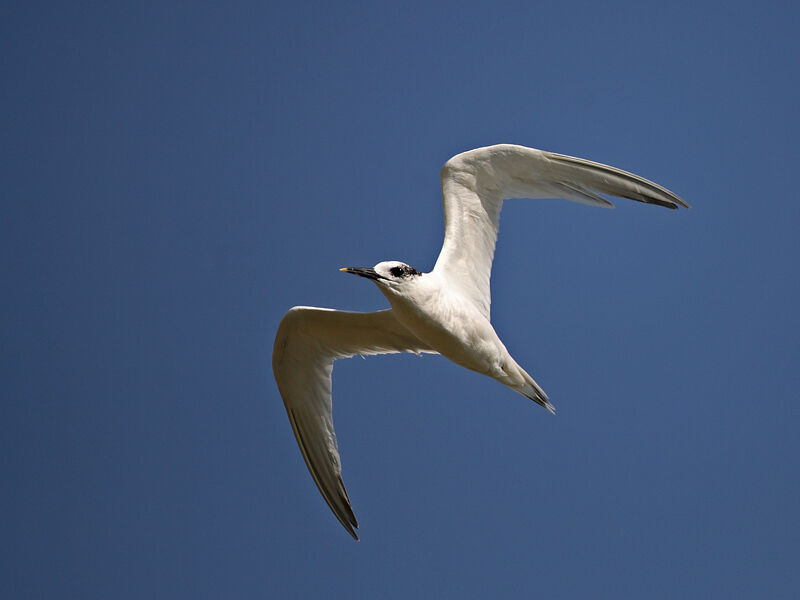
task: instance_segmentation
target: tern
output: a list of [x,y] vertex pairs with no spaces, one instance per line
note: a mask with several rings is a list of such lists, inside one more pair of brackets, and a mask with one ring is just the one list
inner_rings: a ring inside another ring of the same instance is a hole
[[332,368],[335,360],[354,356],[409,352],[439,354],[459,365],[493,378],[554,413],[554,408],[543,390],[509,353],[490,322],[490,276],[503,200],[514,198],[561,198],[593,206],[613,208],[606,195],[674,209],[689,205],[672,192],[640,176],[596,162],[516,145],[502,144],[467,151],[447,160],[441,171],[445,229],[443,247],[431,272],[423,273],[400,261],[383,261],[371,268],[349,267],[340,270],[372,280],[389,301],[390,309],[367,313],[299,306],[290,309],[280,322],[274,344],[272,362],[274,375],[300,450],[318,489],[341,524],[356,541],[358,524],[342,479],[340,458],[332,417]]

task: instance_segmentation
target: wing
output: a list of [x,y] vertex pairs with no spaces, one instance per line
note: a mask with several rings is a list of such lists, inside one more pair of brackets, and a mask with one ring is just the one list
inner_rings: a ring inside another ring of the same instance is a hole
[[359,354],[364,355],[406,352],[434,352],[398,322],[391,310],[368,313],[357,313],[310,307],[294,307],[285,314],[278,328],[273,351],[273,372],[297,441],[311,475],[329,506],[346,530],[357,540],[355,529],[358,525],[341,477],[341,465],[332,418],[331,375],[334,360]]
[[605,165],[582,159],[514,145],[503,144],[476,149],[454,156],[443,166],[441,173],[445,228],[444,243],[434,268],[450,285],[460,287],[462,292],[474,301],[488,319],[490,314],[490,276],[503,200],[511,198],[562,198],[590,205],[610,208],[614,205],[600,194],[605,194],[675,209],[688,204],[668,190],[639,176]]

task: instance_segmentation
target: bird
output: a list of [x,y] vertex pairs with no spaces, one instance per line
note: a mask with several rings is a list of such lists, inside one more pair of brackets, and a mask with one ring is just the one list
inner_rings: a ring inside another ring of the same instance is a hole
[[340,271],[372,280],[390,303],[390,309],[364,313],[303,306],[292,307],[280,320],[271,357],[274,376],[297,442],[310,473],[327,504],[346,531],[358,541],[356,518],[342,478],[341,463],[332,416],[332,372],[334,360],[356,356],[396,353],[439,354],[461,366],[494,379],[552,412],[556,410],[535,380],[514,360],[493,328],[490,318],[490,277],[503,201],[512,198],[560,198],[592,206],[614,208],[607,195],[672,209],[690,206],[670,190],[632,173],[581,158],[510,144],[499,144],[466,151],[449,159],[440,171],[444,216],[444,242],[432,271],[424,273],[401,261],[382,261],[371,267],[344,267]]

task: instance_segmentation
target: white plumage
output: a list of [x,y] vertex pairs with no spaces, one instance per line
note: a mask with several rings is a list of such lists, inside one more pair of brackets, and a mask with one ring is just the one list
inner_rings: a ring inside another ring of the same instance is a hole
[[594,206],[614,207],[601,193],[674,209],[689,206],[672,192],[648,180],[616,168],[581,159],[520,146],[503,144],[472,150],[451,158],[441,170],[445,224],[444,246],[431,273],[420,273],[405,263],[393,261],[380,262],[373,268],[346,268],[341,270],[372,279],[390,302],[391,309],[367,314],[308,307],[293,307],[281,320],[274,344],[273,371],[301,452],[321,494],[344,527],[356,539],[357,523],[341,477],[341,466],[332,419],[331,376],[334,360],[357,355],[407,352],[440,354],[465,367],[494,378],[553,412],[554,408],[531,376],[512,358],[490,324],[490,278],[502,201],[511,198],[562,198]]

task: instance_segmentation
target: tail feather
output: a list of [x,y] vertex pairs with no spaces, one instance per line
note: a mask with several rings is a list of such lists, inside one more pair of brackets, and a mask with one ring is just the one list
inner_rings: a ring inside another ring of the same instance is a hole
[[555,414],[555,406],[549,401],[547,396],[543,390],[538,385],[535,381],[531,380],[530,384],[527,388],[519,390],[518,391],[525,396],[549,411],[551,414]]
[[502,366],[501,374],[492,376],[499,381],[538,404],[553,414],[555,414],[555,406],[549,402],[547,394],[543,390],[524,369],[509,356],[507,360]]
[[543,390],[523,368],[518,368],[525,381],[526,385],[517,389],[521,394],[532,400],[549,411],[551,414],[555,414],[555,409],[554,405],[550,403],[547,395]]

